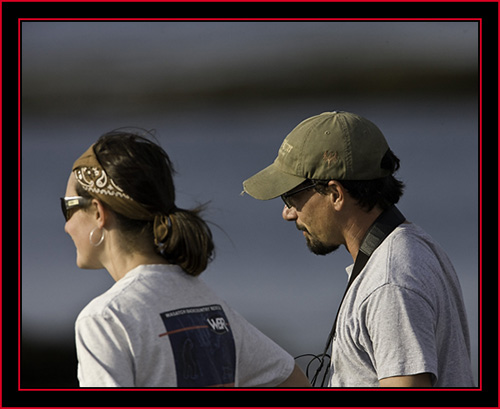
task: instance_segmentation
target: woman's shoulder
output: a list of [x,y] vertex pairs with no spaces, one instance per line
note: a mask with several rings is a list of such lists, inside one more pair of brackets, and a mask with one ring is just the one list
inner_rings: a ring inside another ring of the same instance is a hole
[[130,271],[120,280],[104,293],[93,299],[81,312],[78,318],[102,316],[103,318],[114,316],[136,315],[143,308],[149,309],[159,307],[157,304],[168,305],[175,305],[193,293],[199,294],[207,291],[203,282],[197,278],[184,273],[180,267],[173,265],[142,265]]

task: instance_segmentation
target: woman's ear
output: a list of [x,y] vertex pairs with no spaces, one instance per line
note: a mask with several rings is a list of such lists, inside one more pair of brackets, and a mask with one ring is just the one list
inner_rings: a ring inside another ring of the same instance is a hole
[[96,199],[93,199],[91,205],[91,211],[95,212],[94,213],[94,216],[98,224],[98,228],[102,229],[102,228],[106,226],[106,223],[108,223],[110,215],[110,211],[102,204],[102,202]]

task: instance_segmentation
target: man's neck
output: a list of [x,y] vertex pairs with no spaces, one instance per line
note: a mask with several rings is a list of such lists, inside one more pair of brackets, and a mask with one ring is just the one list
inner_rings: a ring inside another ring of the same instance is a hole
[[355,261],[363,240],[365,237],[368,230],[383,211],[378,207],[373,208],[372,210],[368,212],[361,208],[356,207],[347,223],[344,235],[347,250],[351,255],[354,261]]

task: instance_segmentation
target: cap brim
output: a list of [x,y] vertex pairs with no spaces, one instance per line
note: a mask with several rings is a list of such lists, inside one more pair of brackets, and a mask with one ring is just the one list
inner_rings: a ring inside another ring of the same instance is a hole
[[305,181],[306,178],[285,173],[278,169],[275,163],[274,163],[243,182],[244,191],[256,199],[261,200],[268,200],[276,198],[289,191]]

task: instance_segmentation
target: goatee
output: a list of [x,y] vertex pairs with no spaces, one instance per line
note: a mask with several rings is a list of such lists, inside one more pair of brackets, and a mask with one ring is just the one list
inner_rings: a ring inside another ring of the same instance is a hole
[[310,237],[306,237],[306,242],[308,247],[311,252],[317,255],[326,255],[331,253],[337,250],[340,246],[338,245],[326,245],[318,240],[314,239]]
[[305,227],[300,227],[296,222],[296,226],[298,230],[303,231],[307,233],[307,235],[305,235],[306,239],[307,246],[311,252],[317,255],[326,255],[331,253],[337,250],[341,245],[327,245],[312,237],[312,236]]

